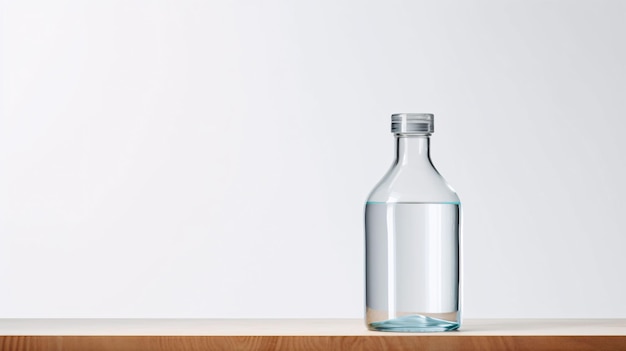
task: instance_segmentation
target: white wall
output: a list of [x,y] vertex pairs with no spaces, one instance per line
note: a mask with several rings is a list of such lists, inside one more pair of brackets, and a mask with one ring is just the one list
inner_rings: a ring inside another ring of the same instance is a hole
[[392,161],[392,137],[388,131],[391,112],[432,112],[437,117],[432,159],[459,193],[464,205],[465,317],[626,317],[626,234],[624,230],[626,94],[626,3],[622,1],[77,1],[19,1],[2,3],[2,113],[0,123],[0,317],[361,317],[363,308],[363,208],[365,197]]

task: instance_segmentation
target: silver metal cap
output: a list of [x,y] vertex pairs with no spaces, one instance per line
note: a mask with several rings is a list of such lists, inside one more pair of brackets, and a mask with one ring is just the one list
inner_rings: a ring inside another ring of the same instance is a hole
[[400,113],[391,115],[391,133],[408,134],[420,134],[429,135],[434,132],[434,114],[416,113]]

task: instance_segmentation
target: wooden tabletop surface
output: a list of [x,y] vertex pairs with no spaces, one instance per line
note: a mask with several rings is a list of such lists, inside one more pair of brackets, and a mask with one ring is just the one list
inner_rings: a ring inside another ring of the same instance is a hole
[[122,350],[368,350],[585,350],[626,350],[626,319],[483,319],[465,320],[460,331],[440,333],[393,333],[368,331],[361,319],[0,319],[0,350],[22,351],[31,350]]

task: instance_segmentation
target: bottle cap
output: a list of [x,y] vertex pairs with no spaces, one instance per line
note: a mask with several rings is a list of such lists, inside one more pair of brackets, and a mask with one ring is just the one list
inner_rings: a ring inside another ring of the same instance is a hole
[[416,113],[400,113],[391,115],[391,132],[398,134],[416,134],[429,135],[434,132],[434,114]]

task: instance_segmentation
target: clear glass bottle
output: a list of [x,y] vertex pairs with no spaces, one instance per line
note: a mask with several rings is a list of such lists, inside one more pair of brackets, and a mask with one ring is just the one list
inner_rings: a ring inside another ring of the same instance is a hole
[[459,197],[433,166],[429,153],[430,136],[434,131],[434,115],[406,113],[391,115],[391,131],[395,134],[396,158],[391,168],[370,194],[365,210],[366,274],[366,324],[371,331],[431,332],[457,330],[460,326],[460,225],[461,213]]

